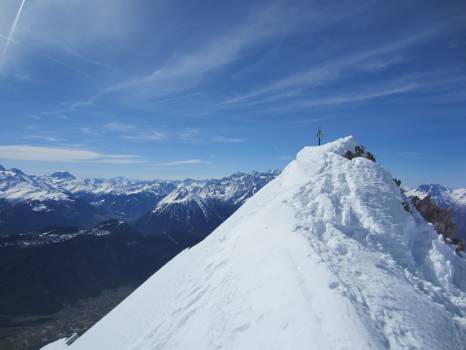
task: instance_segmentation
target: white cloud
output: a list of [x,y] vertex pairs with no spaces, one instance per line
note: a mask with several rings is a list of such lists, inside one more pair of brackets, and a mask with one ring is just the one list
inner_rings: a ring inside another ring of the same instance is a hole
[[204,164],[208,164],[211,162],[204,161],[200,159],[189,159],[187,160],[183,160],[173,161],[158,163],[158,165],[167,166],[190,165],[197,165]]
[[90,150],[75,149],[69,148],[47,147],[40,147],[28,145],[2,145],[0,148],[0,159],[26,160],[31,161],[58,162],[89,162],[125,164],[135,163],[139,163],[143,162],[140,156],[128,154],[106,154]]
[[117,122],[111,122],[104,125],[105,130],[106,129],[114,131],[123,132],[130,131],[136,129],[136,126],[132,124],[121,123]]
[[233,137],[217,136],[212,138],[212,141],[216,143],[232,143],[230,144],[241,143],[245,142],[248,140],[245,138]]
[[[302,108],[325,106],[334,106],[352,103],[356,103],[385,97],[395,95],[399,95],[414,92],[422,93],[428,91],[438,91],[442,88],[454,86],[456,83],[465,81],[466,79],[462,77],[447,78],[439,77],[439,71],[425,74],[415,74],[396,79],[389,81],[383,81],[357,88],[352,88],[347,91],[325,95],[312,96],[287,103],[269,110],[272,112],[279,112]],[[428,98],[432,100],[432,95]]]
[[199,92],[194,92],[192,93],[191,93],[175,96],[170,97],[158,100],[151,103],[149,104],[152,105],[152,106],[168,102],[177,101],[183,99],[184,99],[195,96],[201,95],[201,93]]
[[397,94],[400,94],[413,91],[421,87],[418,83],[412,82],[414,83],[408,83],[395,86],[387,86],[375,87],[372,89],[365,91],[353,92],[345,94],[336,95],[311,99],[301,104],[302,107],[308,107],[326,105],[339,105],[341,104],[358,102]]
[[37,140],[52,142],[63,142],[67,141],[66,139],[62,138],[57,138],[52,136],[36,135],[30,135],[23,137],[24,139]]
[[119,133],[121,138],[133,142],[139,142],[158,141],[162,140],[166,138],[166,134],[162,132],[156,130],[152,130],[146,131],[143,128],[133,124],[124,123],[116,122],[111,122],[104,125],[103,124],[103,128],[107,130]]
[[[135,92],[138,96],[153,97],[163,97],[175,92],[184,91],[198,85],[205,76],[238,60],[246,49],[261,42],[278,38],[282,35],[294,29],[297,21],[281,21],[279,8],[272,7],[255,14],[228,32],[222,34],[202,45],[196,50],[172,57],[167,63],[155,69],[144,76],[127,80],[106,88],[105,93],[126,92],[124,93]],[[181,95],[181,97],[193,96],[193,94]]]
[[200,129],[189,127],[178,133],[178,138],[183,141],[190,142],[199,142],[201,139],[202,133]]
[[121,136],[126,140],[134,142],[158,141],[162,140],[166,138],[166,136],[164,133],[156,131],[149,131],[151,132],[146,132],[131,134]]
[[402,50],[411,47],[416,44],[422,42],[436,33],[428,30],[421,33],[416,33],[410,36],[402,38],[393,42],[359,52],[347,54],[336,58],[330,58],[322,62],[317,62],[309,69],[297,72],[271,82],[266,86],[252,90],[247,93],[230,98],[223,102],[227,105],[242,104],[251,104],[264,103],[291,98],[303,95],[306,89],[312,89],[338,80],[352,72],[359,71],[363,71],[372,72],[384,69],[392,65],[400,63],[404,59],[398,54]]
[[336,106],[346,104],[362,102],[384,97],[416,91],[423,87],[422,85],[416,82],[404,82],[406,83],[391,84],[367,87],[358,91],[352,91],[323,96],[311,97],[288,103],[281,106],[270,109],[270,112],[289,112],[287,111],[303,108],[329,106]]
[[98,131],[94,129],[87,127],[80,127],[79,130],[83,133],[90,135],[95,136],[101,135],[102,134]]

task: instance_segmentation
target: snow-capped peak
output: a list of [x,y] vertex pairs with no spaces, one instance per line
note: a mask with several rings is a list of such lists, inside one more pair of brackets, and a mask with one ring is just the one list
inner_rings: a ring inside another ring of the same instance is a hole
[[169,207],[179,205],[188,206],[194,203],[202,212],[204,216],[207,216],[206,204],[205,204],[203,199],[196,193],[196,190],[189,189],[185,187],[180,187],[170,193],[158,203],[158,205],[154,208],[153,213],[156,213],[165,210]]
[[[94,349],[374,349],[464,349],[466,318],[466,263],[435,232],[414,209],[410,213],[401,204],[406,199],[392,180],[391,174],[375,163],[365,158],[346,159],[342,154],[354,148],[356,141],[349,137],[318,147],[305,147],[279,176],[264,187],[201,243],[177,256],[148,280],[124,301],[70,346],[71,350]],[[65,348],[63,340],[44,348],[48,350]]]
[[167,204],[180,203],[185,203],[191,201],[195,201],[197,202],[201,200],[199,196],[199,195],[196,194],[196,190],[192,190],[185,187],[179,187],[179,188],[175,190],[169,194],[160,202],[158,206],[163,206]]
[[442,185],[438,184],[424,184],[417,187],[417,190],[424,192],[428,192],[433,194],[436,193],[438,194],[444,192],[449,192],[452,190],[451,189]]
[[443,207],[447,207],[466,206],[466,189],[464,188],[451,189],[447,187],[437,184],[425,184],[417,187],[413,189],[408,190],[407,193],[410,196],[416,196],[422,199],[428,195],[430,196],[436,205]]
[[5,168],[4,168],[0,163],[0,171],[4,171],[7,169]]
[[309,146],[305,147],[299,152],[297,156],[297,160],[304,161],[312,161],[313,159],[320,158],[326,154],[331,153],[343,156],[347,151],[353,151],[358,144],[353,136],[348,136],[343,138],[338,139],[332,142],[327,143],[320,146]]
[[4,170],[0,172],[0,198],[12,202],[46,201],[49,200],[55,201],[62,200],[70,200],[69,196],[56,189],[52,186],[39,178],[25,174],[25,173],[18,169],[13,168],[9,170]]
[[451,209],[454,221],[457,227],[460,238],[466,240],[466,188],[451,189],[442,185],[434,184],[425,184],[409,190],[406,192],[407,196],[413,197],[415,196],[422,199],[429,195],[434,203],[439,207]]
[[67,171],[59,171],[51,174],[50,177],[59,180],[75,180],[76,178],[74,175]]

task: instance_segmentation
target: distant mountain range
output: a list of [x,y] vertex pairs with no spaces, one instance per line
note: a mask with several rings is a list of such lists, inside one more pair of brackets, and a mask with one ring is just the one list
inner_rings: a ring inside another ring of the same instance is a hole
[[260,173],[256,172],[250,174],[238,173],[218,180],[200,181],[186,181],[179,185],[156,205],[154,209],[135,221],[135,227],[145,233],[153,233],[162,232],[176,235],[181,232],[199,237],[205,236],[205,232],[210,232],[226,219],[250,197],[276,176],[279,172]]
[[447,187],[437,184],[424,184],[407,191],[407,196],[416,196],[422,199],[427,196],[430,196],[434,204],[442,208],[449,208],[453,213],[453,218],[458,228],[458,235],[464,240],[466,240],[466,188],[451,189]]
[[35,176],[30,176],[17,169],[6,169],[2,167],[0,170],[0,234],[17,233],[41,228],[52,225],[78,225],[89,226],[105,218],[89,203],[74,196],[70,193],[57,188],[43,178]]
[[[94,323],[148,277],[181,251],[197,243],[219,225],[257,191],[278,175],[279,171],[239,173],[220,179],[171,181],[142,181],[123,178],[105,179],[80,179],[67,172],[59,172],[44,176],[27,175],[18,169],[7,169],[0,167],[0,277],[3,287],[0,292],[0,348],[23,349],[35,349],[59,335],[68,335],[70,330],[82,332]],[[84,307],[86,311],[77,312]]]
[[115,218],[134,223],[135,227],[145,233],[153,234],[180,231],[205,236],[236,210],[245,200],[278,175],[278,171],[243,173],[237,173],[223,179],[168,181],[158,180],[148,181],[134,180],[121,177],[110,179],[80,179],[65,171],[43,176],[28,175],[17,169],[6,169],[0,166],[0,234],[22,233],[33,230],[42,230],[52,225],[67,226],[76,226],[82,228],[89,228],[101,221]]

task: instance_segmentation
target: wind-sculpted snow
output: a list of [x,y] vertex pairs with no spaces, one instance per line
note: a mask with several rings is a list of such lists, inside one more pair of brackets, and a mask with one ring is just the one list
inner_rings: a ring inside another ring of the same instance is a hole
[[[72,350],[97,349],[402,349],[465,349],[465,264],[415,210],[411,214],[402,207],[404,197],[388,172],[375,163],[363,158],[348,160],[342,156],[347,149],[354,149],[355,141],[350,137],[319,147],[305,147],[279,177],[264,187],[200,244],[181,253],[149,279],[123,302],[68,348]],[[66,348],[62,340],[43,348],[48,350]]]
[[464,259],[455,255],[452,248],[437,239],[437,234],[417,213],[411,214],[404,210],[401,203],[405,200],[393,181],[390,174],[377,165],[360,157],[350,162],[331,153],[324,156],[324,166],[314,175],[312,183],[303,186],[294,200],[298,221],[296,228],[308,238],[311,245],[335,276],[334,287],[349,299],[357,310],[366,316],[374,327],[374,333],[383,339],[383,346],[393,349],[464,349],[464,329],[460,328],[465,305],[464,284],[466,280]]

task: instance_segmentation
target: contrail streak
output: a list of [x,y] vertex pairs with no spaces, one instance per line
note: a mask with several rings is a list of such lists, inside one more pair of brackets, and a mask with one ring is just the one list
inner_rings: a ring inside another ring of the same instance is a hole
[[26,1],[27,0],[22,0],[19,8],[15,18],[12,25],[6,42],[3,48],[1,56],[1,62],[4,59],[9,46],[12,40],[17,24],[21,15],[22,10]]
[[[52,57],[42,54],[37,54],[35,55],[39,57],[60,65],[68,69],[69,70],[82,75],[86,77],[88,79],[93,79],[94,77],[63,62]],[[15,39],[11,39],[10,42],[18,46],[28,49],[30,49],[30,47],[14,40]],[[4,40],[5,42],[9,39],[7,37],[0,34],[0,39]],[[0,64],[1,62],[1,57],[0,59]]]

